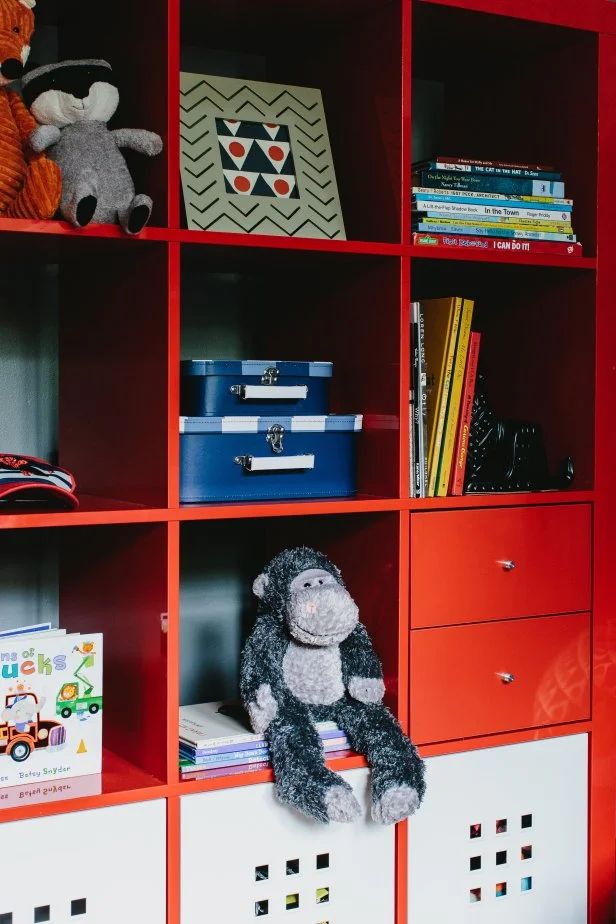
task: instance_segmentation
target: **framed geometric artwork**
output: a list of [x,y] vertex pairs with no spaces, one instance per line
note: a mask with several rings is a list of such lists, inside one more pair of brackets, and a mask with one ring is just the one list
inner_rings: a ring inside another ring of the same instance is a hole
[[345,239],[344,226],[322,99],[320,90],[198,74],[181,73],[181,176],[187,223],[189,229],[333,239]]

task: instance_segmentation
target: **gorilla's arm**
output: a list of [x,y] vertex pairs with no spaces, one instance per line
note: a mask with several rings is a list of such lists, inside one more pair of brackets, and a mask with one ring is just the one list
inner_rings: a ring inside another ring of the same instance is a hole
[[363,703],[381,703],[385,690],[381,663],[373,647],[369,634],[360,622],[345,641],[341,643],[340,650],[342,663],[343,679],[351,697]]
[[287,644],[281,623],[274,616],[262,615],[258,619],[243,649],[240,679],[240,690],[242,699],[250,717],[254,732],[260,734],[265,732],[279,711],[284,695],[281,678],[282,674],[282,661]]

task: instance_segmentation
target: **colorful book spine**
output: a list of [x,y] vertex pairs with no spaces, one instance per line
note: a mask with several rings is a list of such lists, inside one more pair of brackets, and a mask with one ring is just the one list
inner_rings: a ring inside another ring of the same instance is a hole
[[[415,467],[416,445],[414,431],[414,392],[411,388],[409,399],[409,457],[410,461],[409,474],[409,497],[415,497]],[[412,369],[410,374],[413,375]]]
[[231,761],[241,759],[249,761],[269,758],[269,748],[264,748],[234,751],[221,754],[205,755],[200,755],[181,746],[180,745],[179,752],[182,758],[189,760],[196,765],[209,764],[221,764],[225,761]]
[[183,738],[180,738],[180,747],[185,749],[197,756],[208,756],[220,754],[229,753],[240,750],[244,751],[257,750],[261,749],[267,746],[264,738],[253,742],[247,742],[240,744],[235,744],[217,745],[210,747],[196,747],[192,744]]
[[494,216],[486,217],[461,214],[453,216],[446,216],[440,213],[413,212],[413,224],[424,223],[447,227],[453,224],[466,228],[497,229],[501,230],[545,232],[572,235],[573,229],[570,221],[563,222],[542,220],[498,217]]
[[[264,737],[249,732],[215,738],[209,737],[202,737],[194,732],[195,730],[190,728],[188,724],[180,724],[179,740],[182,745],[193,749],[201,754],[222,753],[235,750],[241,750],[267,747],[267,743]],[[332,723],[318,723],[317,728],[320,738],[324,741],[334,738],[338,738],[344,733]]]
[[504,169],[525,169],[554,172],[556,167],[550,164],[536,164],[521,162],[511,162],[507,161],[483,159],[459,157],[460,156],[438,155],[432,158],[440,163],[445,163],[449,162],[459,164],[479,165]]
[[493,227],[467,226],[454,222],[441,224],[436,222],[419,222],[413,226],[413,231],[439,233],[460,234],[470,236],[483,236],[513,238],[524,240],[537,240],[571,242],[576,242],[576,236],[572,234],[566,234],[538,231],[516,230],[504,227]]
[[[252,762],[256,760],[269,759],[269,748],[267,747],[257,749],[241,750],[219,754],[207,755],[200,755],[181,745],[179,751],[182,758],[188,760],[196,765],[231,765],[233,761],[241,760]],[[345,734],[334,739],[330,739],[322,743],[325,751],[344,749],[349,748],[349,743]]]
[[536,207],[547,209],[572,210],[573,204],[572,199],[543,196],[517,195],[505,195],[494,193],[486,193],[481,191],[455,190],[437,191],[433,188],[425,187],[412,187],[412,197],[430,201],[457,203],[465,203],[489,205],[495,205]]
[[439,171],[494,176],[517,177],[534,179],[546,181],[557,181],[562,179],[562,174],[556,171],[535,169],[534,167],[511,166],[509,167],[476,163],[466,163],[453,160],[443,162],[438,160],[422,162],[413,166],[424,171]]
[[437,410],[437,415],[435,423],[435,430],[432,449],[429,461],[429,481],[427,497],[435,497],[439,461],[445,421],[446,411],[453,368],[453,363],[463,299],[456,297],[452,323],[446,346],[445,368],[441,395]]
[[472,332],[469,339],[468,354],[463,385],[458,429],[454,452],[454,463],[451,475],[451,488],[450,493],[455,496],[461,496],[463,493],[468,451],[468,446],[476,381],[479,354],[481,339],[481,334],[477,332]]
[[[224,755],[219,755],[218,757],[201,758],[196,761],[189,761],[192,766],[205,768],[222,767],[229,767],[246,764],[262,762],[269,759],[269,751],[266,755],[262,753],[254,756],[254,752],[247,752],[233,759]],[[188,759],[181,751],[180,756],[187,761]]]
[[413,302],[411,307],[412,311],[413,363],[412,375],[413,379],[412,435],[413,450],[412,455],[412,476],[411,497],[421,497],[422,481],[422,462],[420,442],[421,412],[420,383],[420,375],[419,366],[420,362],[419,343],[419,303]]
[[425,339],[425,319],[422,305],[418,303],[419,356],[419,445],[420,467],[420,498],[427,497],[427,488],[429,479],[428,470],[428,424],[427,401],[427,381]]
[[565,184],[561,181],[549,181],[518,177],[490,176],[441,171],[420,171],[412,176],[412,185],[417,186],[444,189],[470,190],[504,194],[558,197],[565,197]]
[[271,769],[271,764],[267,761],[263,761],[250,764],[239,765],[234,767],[206,769],[198,769],[193,766],[189,767],[180,767],[182,779],[186,781],[193,781],[238,775],[245,773],[251,773]]
[[413,211],[425,214],[431,217],[454,217],[458,216],[467,220],[478,217],[482,220],[495,220],[512,222],[520,220],[534,222],[544,221],[571,224],[571,209],[546,209],[535,207],[525,207],[477,204],[468,202],[454,203],[433,201],[428,199],[413,197]]
[[436,495],[443,497],[447,495],[454,455],[456,434],[460,413],[460,406],[471,328],[474,305],[472,300],[464,299],[455,354],[454,370],[446,415],[445,431],[442,446],[437,481]]
[[582,256],[583,252],[581,243],[564,243],[476,237],[438,233],[412,233],[412,244],[423,247],[442,247],[465,250],[492,251],[554,255]]

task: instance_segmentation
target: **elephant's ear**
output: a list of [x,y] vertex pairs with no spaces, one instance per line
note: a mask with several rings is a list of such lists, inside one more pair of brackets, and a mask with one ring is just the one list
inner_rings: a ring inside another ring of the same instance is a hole
[[36,0],[19,0],[25,7],[29,9],[33,9],[36,5]]
[[263,599],[269,580],[267,573],[262,573],[253,581],[253,592],[259,599]]

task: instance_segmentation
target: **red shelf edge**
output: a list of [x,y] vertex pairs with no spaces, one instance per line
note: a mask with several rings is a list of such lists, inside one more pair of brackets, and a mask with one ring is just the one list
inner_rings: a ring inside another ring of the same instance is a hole
[[597,270],[597,261],[596,257],[563,256],[535,253],[512,253],[504,251],[488,251],[462,250],[437,246],[433,247],[418,245],[409,245],[410,259],[429,259],[497,264],[498,263],[511,265],[551,267],[568,269]]

